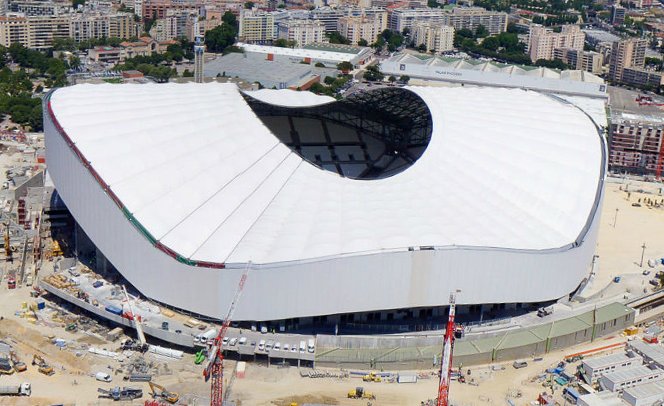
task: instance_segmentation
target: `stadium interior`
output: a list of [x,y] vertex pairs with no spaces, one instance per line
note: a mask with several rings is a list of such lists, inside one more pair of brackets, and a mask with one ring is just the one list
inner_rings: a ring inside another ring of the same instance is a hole
[[431,138],[432,126],[431,115],[424,101],[413,92],[399,88],[385,88],[368,92],[358,93],[342,100],[314,107],[284,107],[267,104],[244,94],[245,99],[262,122],[285,144],[312,164],[345,177],[365,180],[386,178],[401,172],[410,166],[423,154]]

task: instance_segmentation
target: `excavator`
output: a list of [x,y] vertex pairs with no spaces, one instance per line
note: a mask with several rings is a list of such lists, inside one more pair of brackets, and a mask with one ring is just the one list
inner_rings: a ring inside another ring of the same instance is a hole
[[18,373],[23,372],[27,370],[27,367],[25,363],[21,361],[17,354],[13,351],[11,351],[10,354],[10,358],[12,362],[14,370]]
[[161,398],[170,403],[173,404],[177,403],[179,399],[179,394],[175,392],[171,392],[161,385],[151,382],[148,382],[152,393],[153,398]]
[[365,391],[363,387],[357,387],[354,389],[349,391],[347,397],[353,399],[364,399],[375,400],[376,398],[374,394],[370,392],[366,391]]
[[43,374],[50,376],[54,374],[55,372],[53,368],[49,365],[46,362],[42,357],[36,354],[33,355],[32,365],[37,365],[38,367],[38,371]]

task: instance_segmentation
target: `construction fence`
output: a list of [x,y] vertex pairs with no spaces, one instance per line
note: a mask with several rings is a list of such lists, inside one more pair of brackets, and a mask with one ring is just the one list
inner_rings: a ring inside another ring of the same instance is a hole
[[[619,303],[613,303],[576,316],[527,328],[521,328],[484,338],[467,337],[456,341],[454,348],[454,365],[479,365],[537,356],[556,350],[591,341],[615,332],[621,331],[634,324],[635,310]],[[317,335],[316,366],[363,369],[430,369],[439,365],[442,345],[442,336],[374,337]]]

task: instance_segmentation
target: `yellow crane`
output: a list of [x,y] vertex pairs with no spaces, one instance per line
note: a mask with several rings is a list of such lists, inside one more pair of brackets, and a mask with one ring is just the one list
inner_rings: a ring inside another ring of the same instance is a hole
[[164,386],[154,383],[150,381],[148,383],[152,392],[153,398],[161,398],[172,404],[178,403],[179,398],[179,394],[175,392],[171,392],[167,390]]
[[38,367],[38,371],[41,373],[49,376],[54,374],[55,373],[53,368],[49,365],[46,362],[42,357],[36,354],[33,355],[32,365],[37,365]]

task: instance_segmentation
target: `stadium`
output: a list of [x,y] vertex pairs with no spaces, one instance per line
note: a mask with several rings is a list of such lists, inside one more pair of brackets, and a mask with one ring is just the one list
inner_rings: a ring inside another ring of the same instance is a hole
[[393,320],[407,311],[411,317],[435,315],[447,302],[451,291],[461,289],[456,302],[462,305],[540,303],[565,297],[575,291],[590,272],[596,241],[606,163],[605,143],[594,121],[577,106],[552,96],[518,89],[455,87],[444,88],[390,87],[359,93],[338,101],[309,93],[284,90],[241,91],[233,84],[78,85],[52,91],[45,101],[45,126],[48,170],[57,190],[79,226],[119,273],[147,298],[187,312],[218,319],[225,315],[244,269],[251,268],[233,319],[240,321],[290,321],[305,318],[328,321],[368,319]]

